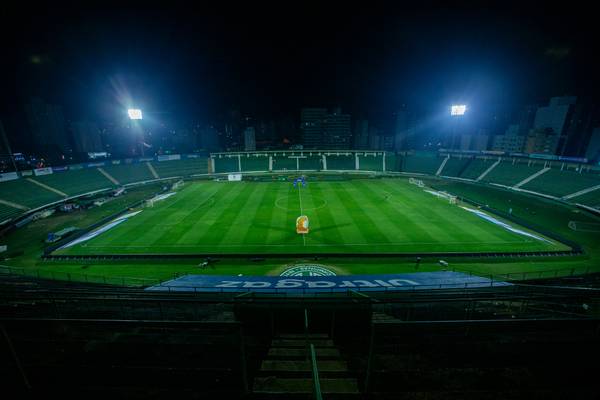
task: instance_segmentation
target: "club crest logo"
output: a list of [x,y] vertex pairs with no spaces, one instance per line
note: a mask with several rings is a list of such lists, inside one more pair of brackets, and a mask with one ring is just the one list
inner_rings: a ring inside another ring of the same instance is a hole
[[335,276],[335,273],[329,269],[321,265],[317,264],[297,264],[289,268],[282,272],[280,276],[290,277],[311,276]]

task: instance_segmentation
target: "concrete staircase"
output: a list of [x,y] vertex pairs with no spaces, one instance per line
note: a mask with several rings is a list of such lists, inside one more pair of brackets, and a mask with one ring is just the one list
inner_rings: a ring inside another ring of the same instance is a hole
[[350,372],[346,361],[342,359],[339,350],[333,343],[326,334],[283,334],[274,339],[266,357],[263,361],[253,383],[253,399],[314,399],[311,362],[307,342],[314,344],[321,389],[324,398],[331,399],[360,399],[357,380]]

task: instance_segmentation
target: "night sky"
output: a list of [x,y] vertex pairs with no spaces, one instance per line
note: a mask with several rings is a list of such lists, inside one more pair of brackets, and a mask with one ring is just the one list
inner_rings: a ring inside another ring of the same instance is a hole
[[34,95],[62,105],[67,118],[109,118],[124,108],[128,97],[145,110],[173,113],[182,118],[208,119],[235,107],[247,114],[267,117],[286,112],[298,117],[300,106],[341,106],[354,115],[390,113],[404,104],[425,113],[458,100],[483,107],[546,101],[550,95],[572,94],[595,97],[600,83],[594,58],[599,46],[594,41],[594,11],[584,4],[564,3],[565,9],[516,3],[514,7],[484,8],[468,4],[442,6],[420,2],[418,7],[397,6],[392,3],[378,3],[370,9],[352,9],[349,2],[324,7],[321,3],[289,4],[276,7],[241,8],[232,3],[219,10],[186,6],[164,9],[151,3],[138,3],[124,7],[122,2],[84,8],[78,3],[57,3],[51,6],[5,9],[0,23],[2,46],[0,119],[10,119],[22,112],[24,101]]

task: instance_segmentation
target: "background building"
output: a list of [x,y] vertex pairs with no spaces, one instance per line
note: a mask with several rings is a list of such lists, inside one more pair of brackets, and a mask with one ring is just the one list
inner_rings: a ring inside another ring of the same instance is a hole
[[28,123],[32,136],[32,140],[37,152],[44,154],[51,159],[58,160],[64,159],[66,154],[72,150],[71,142],[66,127],[65,120],[61,107],[57,105],[47,103],[39,98],[32,98],[26,105],[26,112]]
[[492,150],[498,151],[511,152],[523,152],[525,146],[526,140],[526,136],[521,134],[521,126],[518,124],[511,124],[507,129],[504,135],[495,135],[493,139]]
[[252,127],[246,127],[244,131],[244,150],[247,151],[255,151],[256,149],[256,132],[255,128],[251,126]]

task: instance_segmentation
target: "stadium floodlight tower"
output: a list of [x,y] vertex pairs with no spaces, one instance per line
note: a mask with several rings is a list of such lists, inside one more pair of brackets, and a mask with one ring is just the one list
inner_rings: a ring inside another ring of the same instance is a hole
[[451,106],[451,116],[463,116],[467,110],[467,106],[463,104],[456,104]]
[[131,120],[142,120],[142,110],[140,109],[128,109],[127,111],[128,115]]

